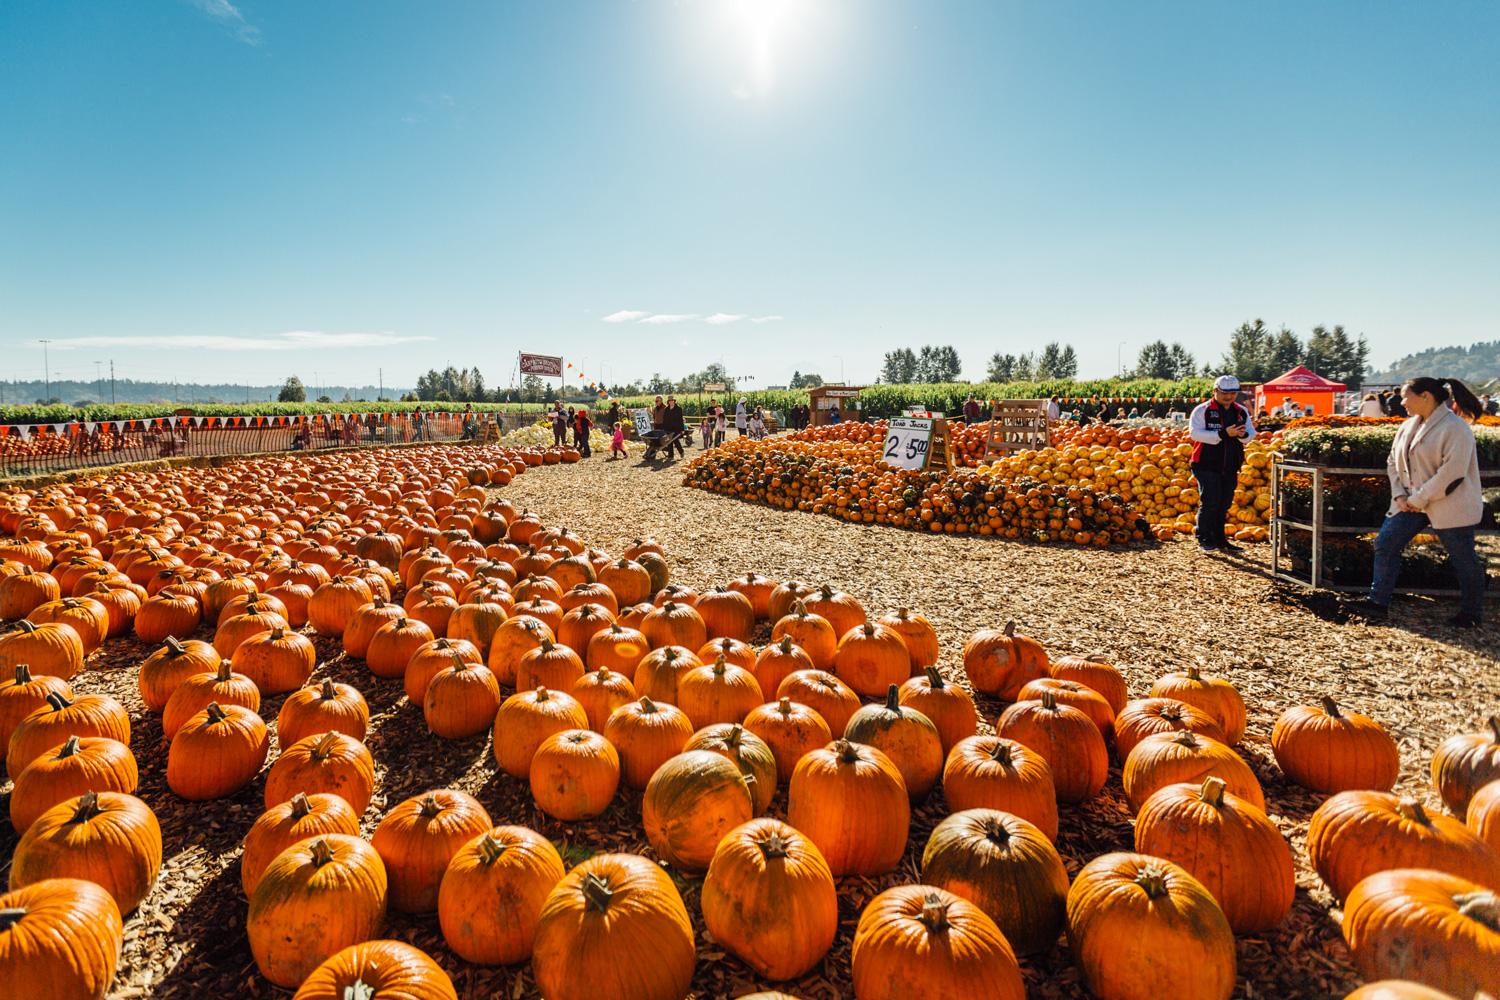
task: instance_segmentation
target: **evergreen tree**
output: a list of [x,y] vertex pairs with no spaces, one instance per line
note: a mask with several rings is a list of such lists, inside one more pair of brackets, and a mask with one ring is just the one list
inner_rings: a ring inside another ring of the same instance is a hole
[[1145,379],[1171,379],[1175,377],[1176,365],[1171,353],[1171,349],[1164,340],[1157,340],[1146,345],[1139,351],[1135,368],[1131,377]]
[[1037,377],[1037,361],[1034,353],[1028,352],[1017,356],[1014,373],[1015,381],[1030,381]]
[[1056,377],[1062,379],[1074,379],[1078,371],[1078,361],[1076,352],[1073,346],[1069,344],[1064,346],[1059,359],[1057,367]]
[[1172,364],[1172,373],[1170,378],[1176,380],[1189,378],[1193,376],[1197,368],[1195,358],[1179,343],[1175,343],[1171,346],[1170,353]]
[[1229,349],[1221,361],[1223,372],[1233,374],[1245,381],[1262,382],[1279,375],[1280,371],[1273,371],[1274,359],[1272,352],[1273,336],[1260,318],[1251,323],[1244,323],[1231,334]]
[[1271,366],[1274,370],[1272,378],[1288,371],[1302,363],[1304,352],[1304,348],[1300,340],[1294,332],[1283,326],[1276,334],[1271,347]]
[[1043,347],[1040,358],[1036,363],[1035,378],[1042,381],[1060,378],[1059,370],[1061,366],[1062,352],[1058,342],[1054,341],[1048,343]]
[[298,376],[293,375],[286,379],[278,396],[280,402],[305,402],[307,397],[304,385]]

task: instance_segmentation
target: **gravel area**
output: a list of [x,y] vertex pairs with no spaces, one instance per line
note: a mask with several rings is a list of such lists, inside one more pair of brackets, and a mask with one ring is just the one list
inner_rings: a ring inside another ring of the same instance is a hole
[[[1326,695],[1384,722],[1402,746],[1402,789],[1438,807],[1424,780],[1432,747],[1452,732],[1475,731],[1500,702],[1500,628],[1458,634],[1440,626],[1451,609],[1433,602],[1402,603],[1391,628],[1339,623],[1270,584],[1266,546],[1254,546],[1242,557],[1201,557],[1189,542],[1120,551],[1082,550],[920,534],[761,507],[681,487],[680,467],[652,468],[634,458],[534,469],[503,490],[510,500],[612,552],[649,533],[666,547],[676,581],[702,588],[752,570],[774,578],[833,584],[859,597],[872,615],[902,604],[922,612],[938,627],[944,672],[960,680],[959,651],[970,632],[1011,619],[1055,654],[1101,653],[1123,669],[1134,696],[1144,695],[1156,675],[1193,663],[1235,681],[1250,708],[1250,726],[1242,748],[1265,788],[1272,817],[1290,837],[1300,866],[1294,912],[1273,935],[1240,938],[1238,997],[1338,997],[1358,983],[1330,912],[1331,900],[1301,859],[1307,819],[1320,800],[1284,782],[1270,755],[1269,728],[1282,709]],[[111,997],[187,997],[232,990],[246,997],[288,996],[259,977],[247,947],[237,859],[242,836],[261,810],[262,779],[229,800],[184,804],[165,788],[165,747],[158,722],[140,704],[134,669],[148,649],[130,640],[112,640],[73,683],[78,692],[110,692],[130,709],[144,798],[162,821],[166,862],[157,886],[126,924],[126,951]],[[562,844],[569,865],[599,851],[651,852],[640,826],[640,795],[623,790],[606,814],[590,824],[562,824],[536,811],[526,785],[497,771],[485,736],[453,743],[431,737],[397,681],[377,682],[359,662],[346,661],[336,643],[318,639],[318,673],[358,685],[370,702],[378,788],[364,820],[366,834],[391,805],[433,787],[454,786],[477,796],[495,822],[529,825]],[[920,852],[929,830],[947,813],[939,791],[913,817],[911,847],[899,871],[880,879],[840,881],[841,930],[831,953],[810,977],[778,987],[808,1000],[850,997],[848,962],[853,928],[864,902],[887,886],[918,880]],[[1058,845],[1071,874],[1100,852],[1130,848],[1132,823],[1115,766],[1106,792],[1080,807],[1063,807]],[[458,961],[443,945],[435,917],[391,915],[385,934],[423,947],[450,972],[462,998],[536,996],[529,967],[486,969]],[[730,997],[769,987],[707,938],[699,921],[698,997]],[[1023,965],[1031,997],[1086,997],[1065,944]],[[678,879],[690,912],[697,914],[697,880]],[[0,823],[0,857],[8,862],[17,837]],[[283,698],[266,698],[262,715],[273,721]],[[993,723],[999,703],[980,699],[985,720]],[[771,811],[785,815],[784,791]]]

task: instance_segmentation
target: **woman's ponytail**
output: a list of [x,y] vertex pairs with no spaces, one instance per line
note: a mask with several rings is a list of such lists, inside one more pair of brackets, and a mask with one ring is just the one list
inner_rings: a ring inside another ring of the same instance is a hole
[[1476,396],[1472,392],[1461,380],[1454,378],[1445,380],[1445,384],[1450,392],[1455,407],[1460,414],[1475,420],[1484,415],[1483,407]]

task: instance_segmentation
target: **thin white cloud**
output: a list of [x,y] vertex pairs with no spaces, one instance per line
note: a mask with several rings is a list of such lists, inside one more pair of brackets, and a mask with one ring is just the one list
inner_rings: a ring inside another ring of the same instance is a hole
[[672,324],[690,321],[700,318],[700,314],[652,314],[638,320],[639,323],[653,325]]
[[404,336],[391,333],[332,333],[320,331],[289,331],[269,337],[240,337],[209,335],[175,335],[97,336],[53,339],[48,345],[55,350],[85,349],[117,347],[151,349],[178,349],[224,351],[286,351],[380,347],[435,340],[429,336]]
[[627,310],[620,310],[602,318],[604,322],[611,323],[622,323],[640,320],[650,315],[647,311]]
[[778,322],[782,321],[784,317],[778,314],[750,318],[751,322],[759,324],[761,323]]
[[706,317],[704,321],[709,324],[714,325],[722,325],[735,323],[746,318],[745,314],[715,313]]
[[242,13],[228,0],[187,0],[198,10],[216,21],[238,40],[248,45],[257,46],[261,41],[260,29],[248,23]]

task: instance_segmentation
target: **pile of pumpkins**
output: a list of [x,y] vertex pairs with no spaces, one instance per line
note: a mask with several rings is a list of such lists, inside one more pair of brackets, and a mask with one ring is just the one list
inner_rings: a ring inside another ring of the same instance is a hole
[[[910,845],[911,810],[941,785],[949,812],[921,851],[921,883],[886,889],[865,906],[854,933],[850,969],[857,998],[1025,996],[1018,958],[1051,950],[1064,931],[1086,986],[1099,998],[1230,997],[1236,977],[1234,936],[1276,928],[1293,903],[1293,859],[1253,772],[1234,749],[1246,727],[1246,705],[1230,683],[1189,669],[1159,677],[1145,699],[1129,700],[1123,673],[1100,658],[1055,656],[1010,625],[973,634],[961,656],[970,687],[1010,703],[987,734],[968,689],[944,677],[932,624],[904,607],[873,618],[849,593],[749,574],[702,592],[672,582],[663,547],[647,538],[613,556],[485,491],[499,468],[514,476],[527,464],[470,447],[362,453],[113,477],[0,499],[0,610],[21,620],[0,635],[0,722],[19,841],[0,908],[0,996],[102,997],[113,979],[125,916],[148,894],[162,863],[161,827],[139,798],[128,714],[114,699],[71,691],[88,653],[128,630],[157,647],[137,666],[141,697],[168,737],[166,785],[186,802],[223,799],[264,776],[264,812],[245,833],[241,863],[250,950],[263,977],[307,1000],[362,995],[457,996],[449,976],[418,948],[379,938],[387,911],[434,914],[452,954],[479,965],[529,961],[545,998],[679,998],[689,993],[698,960],[692,920],[668,868],[701,881],[701,919],[715,941],[767,981],[796,980],[823,961],[838,931],[837,878],[889,874]],[[1363,977],[1357,997],[1473,997],[1500,967],[1500,730],[1452,737],[1433,755],[1434,786],[1458,821],[1391,794],[1400,757],[1381,725],[1328,701],[1288,709],[1273,729],[1273,753],[1288,779],[1328,797],[1310,820],[1307,859],[1343,906],[1343,932]],[[564,823],[599,817],[625,787],[641,790],[641,823],[656,858],[603,853],[567,870],[555,846],[531,829],[500,824],[469,794],[437,787],[391,807],[364,840],[359,824],[376,788],[367,703],[357,687],[315,677],[318,656],[309,629],[367,665],[373,683],[399,683],[439,739],[490,736],[496,767],[528,784],[539,810]],[[1135,821],[1135,850],[1095,857],[1070,880],[1055,846],[1059,808],[1100,794],[1114,747]],[[261,697],[281,694],[274,762]],[[785,786],[785,821],[765,815]]]

